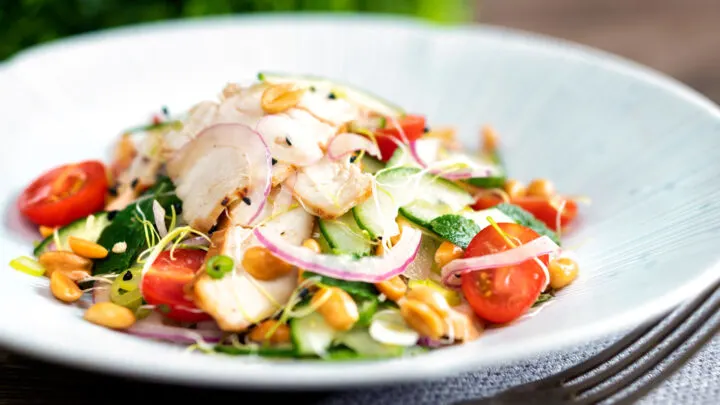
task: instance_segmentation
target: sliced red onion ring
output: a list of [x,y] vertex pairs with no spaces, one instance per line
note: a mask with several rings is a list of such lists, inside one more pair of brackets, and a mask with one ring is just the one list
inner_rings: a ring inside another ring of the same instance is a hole
[[289,263],[303,269],[336,278],[345,280],[369,282],[373,283],[383,281],[403,272],[415,257],[420,245],[422,233],[418,230],[406,225],[402,229],[401,238],[393,248],[386,251],[385,255],[355,259],[349,256],[322,254],[318,254],[306,248],[288,243],[279,235],[260,227],[256,228],[253,232],[260,243],[270,250],[272,254]]
[[547,236],[542,236],[515,248],[492,254],[464,259],[457,259],[452,261],[443,267],[441,271],[442,279],[443,283],[448,286],[455,287],[460,286],[460,275],[465,273],[501,267],[517,265],[531,259],[541,256],[558,252],[561,248]]
[[206,247],[210,245],[210,243],[206,238],[199,236],[195,237],[194,237],[186,239],[182,241],[182,245],[189,246],[206,246]]
[[[180,343],[194,343],[201,339],[208,343],[217,343],[222,339],[223,333],[214,321],[208,321],[197,324],[197,329],[192,329],[162,324],[162,315],[154,311],[147,317],[139,320],[130,328],[126,330],[127,333],[139,336],[173,342]],[[92,303],[110,302],[110,285],[106,283],[95,282],[92,293]]]
[[153,200],[152,207],[155,225],[158,231],[160,238],[162,238],[166,236],[168,232],[167,227],[165,221],[165,216],[166,212],[164,208],[160,204],[157,200]]
[[449,180],[460,180],[472,178],[480,178],[492,176],[495,170],[494,167],[488,164],[477,162],[471,157],[458,152],[448,152],[452,157],[445,159],[438,158],[442,146],[438,139],[420,139],[410,143],[409,148],[411,155],[421,167],[430,169],[429,172],[440,176]]
[[329,158],[333,160],[338,160],[350,153],[357,151],[364,150],[369,154],[376,157],[381,158],[380,152],[378,146],[368,138],[359,134],[349,133],[343,133],[337,135],[329,142],[327,152]]
[[213,329],[208,328],[205,324],[203,328],[191,329],[177,326],[173,326],[164,324],[162,315],[155,311],[145,318],[139,320],[130,328],[126,330],[127,333],[152,339],[156,339],[178,343],[195,343],[199,340],[209,343],[217,343],[223,338],[223,332],[217,326]]

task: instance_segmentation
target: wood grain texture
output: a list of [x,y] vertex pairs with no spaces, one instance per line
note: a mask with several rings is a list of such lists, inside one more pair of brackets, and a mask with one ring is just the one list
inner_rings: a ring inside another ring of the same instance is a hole
[[493,0],[480,0],[477,19],[482,22],[526,30],[553,36],[577,42],[618,54],[661,71],[689,85],[715,101],[720,103],[720,1],[714,0]]

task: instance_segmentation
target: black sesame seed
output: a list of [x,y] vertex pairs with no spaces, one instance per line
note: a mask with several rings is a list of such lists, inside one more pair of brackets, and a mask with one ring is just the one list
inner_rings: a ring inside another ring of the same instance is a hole
[[288,146],[292,146],[292,142],[290,141],[289,136],[288,138],[286,135],[285,140]]
[[242,198],[242,200],[246,205],[250,206],[252,202],[251,199],[245,196],[245,197]]
[[118,210],[112,210],[107,212],[107,219],[111,221],[114,219],[119,212]]
[[230,201],[229,197],[225,196],[221,202],[222,207],[223,206],[227,206],[228,205]]
[[306,288],[302,288],[304,289],[301,289],[298,295],[299,300],[300,299],[303,299],[308,296],[309,292],[310,291]]
[[272,158],[271,162],[273,166],[274,165],[278,162],[277,159],[273,158]]
[[424,127],[424,133],[426,133],[430,131],[430,128],[428,127]]
[[331,99],[335,99],[337,98],[335,94],[332,92],[331,91],[328,95],[328,98]]
[[108,188],[108,194],[111,196],[115,197],[119,194],[118,193],[117,187],[112,187]]
[[132,272],[128,271],[126,271],[123,276],[123,281],[129,281],[133,279],[133,276]]
[[176,209],[175,210],[176,215],[178,215],[182,214],[183,208],[181,203],[177,203],[172,206]]
[[310,86],[310,90],[311,92],[315,92],[316,91],[316,87],[314,86]]
[[356,161],[357,157],[358,156],[354,155],[350,157],[350,163],[354,163]]
[[131,188],[136,188],[139,182],[139,180],[140,179],[136,178],[132,180],[131,184]]
[[162,111],[163,113],[166,117],[169,116],[169,111],[167,107],[168,106],[162,106]]

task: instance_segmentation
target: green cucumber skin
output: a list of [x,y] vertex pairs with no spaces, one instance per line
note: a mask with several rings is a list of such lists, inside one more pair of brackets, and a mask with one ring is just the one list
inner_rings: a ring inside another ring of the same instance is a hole
[[[359,239],[358,241],[352,240],[353,241],[343,243],[343,238],[341,234],[336,238],[333,232],[343,232],[332,230],[333,226],[340,226],[338,225],[333,225],[331,221],[320,219],[318,222],[318,227],[323,237],[334,254],[347,254],[354,255],[358,257],[363,257],[372,254],[372,245],[369,237],[364,245]],[[347,224],[350,228],[358,223],[351,214],[346,214],[349,218],[347,219],[353,223]],[[362,228],[358,227],[357,231],[362,231]]]
[[[58,229],[58,235],[63,244],[69,236],[77,235],[82,232],[76,232],[79,227],[84,227],[88,217],[83,217],[85,218],[78,219],[67,225]],[[54,243],[54,235],[51,235],[42,240],[34,250],[33,252],[36,257],[38,257],[47,250],[50,244]],[[101,226],[103,229],[109,225],[108,214],[107,212],[98,212],[100,213],[90,214],[96,216],[94,226]]]
[[296,353],[294,347],[265,347],[261,346],[257,348],[243,347],[239,347],[228,345],[218,345],[213,349],[217,352],[229,355],[257,355],[263,357],[268,357],[291,358],[296,357]]
[[505,185],[506,177],[486,177],[484,178],[472,178],[465,181],[474,186],[488,189],[497,188],[501,188]]

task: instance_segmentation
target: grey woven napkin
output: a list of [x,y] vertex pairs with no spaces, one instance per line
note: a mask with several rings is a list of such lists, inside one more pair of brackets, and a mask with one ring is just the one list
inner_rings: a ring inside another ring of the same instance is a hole
[[[448,405],[457,400],[490,395],[512,386],[547,376],[584,360],[613,341],[609,340],[558,353],[547,354],[540,357],[504,367],[487,369],[437,381],[378,388],[367,388],[352,391],[303,393],[214,390],[146,383],[113,376],[101,375],[67,368],[0,351],[0,404],[125,404],[146,400],[153,395],[163,398],[163,403],[183,402],[191,397],[206,403],[221,401],[243,404],[265,403],[276,400],[287,404],[298,405]],[[674,376],[641,400],[640,404],[720,405],[720,336],[715,339]]]

